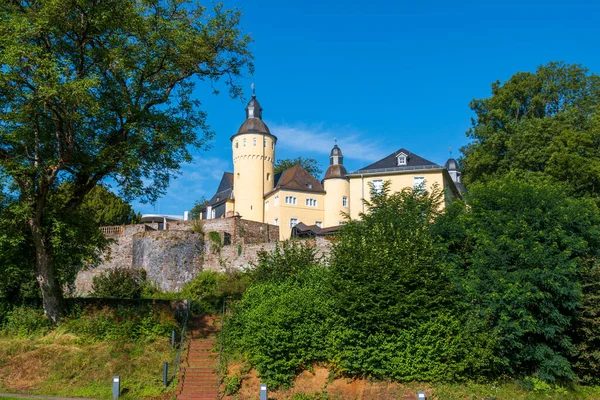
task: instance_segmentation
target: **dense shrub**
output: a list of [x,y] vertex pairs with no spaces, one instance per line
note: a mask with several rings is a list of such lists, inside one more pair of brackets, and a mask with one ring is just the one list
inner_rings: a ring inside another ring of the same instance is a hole
[[100,275],[93,277],[91,297],[122,299],[137,299],[141,298],[146,282],[146,272],[141,269],[118,267],[102,272]]
[[431,231],[431,222],[440,211],[441,192],[437,189],[430,193],[420,190],[406,189],[399,193],[389,194],[387,183],[381,193],[374,193],[371,202],[365,204],[367,212],[361,215],[361,220],[353,220],[346,224],[339,234],[338,241],[332,246],[330,262],[332,291],[335,295],[337,311],[353,329],[369,334],[374,333],[393,334],[403,329],[411,329],[424,321],[434,318],[441,311],[447,312],[453,308],[454,290],[449,277],[442,267],[443,248],[435,239]]
[[325,361],[327,352],[326,346],[328,329],[332,315],[331,300],[327,292],[325,275],[327,271],[322,267],[308,265],[296,279],[275,283],[261,283],[250,287],[239,304],[234,309],[234,316],[225,326],[227,348],[239,351],[256,367],[264,381],[271,386],[290,385],[297,373],[317,361]]
[[293,241],[288,241],[281,244],[277,243],[275,249],[270,252],[263,251],[259,252],[257,264],[248,272],[252,283],[281,282],[285,281],[289,279],[293,279],[305,269],[313,265],[318,265],[321,261],[316,253],[316,248],[301,242]]
[[[600,215],[593,201],[568,198],[563,188],[530,175],[507,177],[471,188],[467,207],[456,204],[437,223],[442,241],[448,244],[449,253],[447,269],[453,271],[465,305],[469,306],[499,339],[499,354],[503,357],[507,375],[534,376],[544,381],[571,380],[576,378],[569,359],[578,351],[572,337],[579,308],[582,304],[581,267],[590,263],[595,264],[598,254],[600,235]],[[588,341],[588,345],[597,346],[593,341]]]
[[101,308],[95,307],[88,307],[62,322],[58,328],[93,341],[116,340],[144,340],[151,340],[157,338],[170,336],[172,330],[179,331],[180,327],[170,309],[155,308],[150,304],[130,304],[110,307],[106,306]]
[[10,311],[6,312],[2,323],[0,326],[0,330],[3,334],[22,337],[44,334],[50,327],[49,321],[44,315],[42,310],[25,306],[13,307]]
[[501,361],[495,355],[497,345],[495,338],[488,334],[474,321],[466,321],[450,315],[440,315],[433,319],[424,321],[412,328],[401,330],[391,336],[383,333],[367,334],[360,331],[338,327],[330,334],[329,361],[332,368],[339,374],[346,376],[358,376],[382,379],[387,378],[402,382],[417,381],[457,381],[482,378],[495,374]]
[[220,312],[223,303],[226,299],[231,300],[239,300],[247,288],[249,279],[246,274],[236,271],[224,273],[220,273],[213,271],[202,271],[191,281],[184,285],[180,293],[181,298],[192,300],[192,311],[197,314],[202,313],[211,313]]

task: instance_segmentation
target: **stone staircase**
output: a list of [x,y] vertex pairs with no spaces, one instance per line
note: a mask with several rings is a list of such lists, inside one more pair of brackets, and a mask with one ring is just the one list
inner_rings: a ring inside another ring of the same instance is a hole
[[190,340],[181,362],[176,390],[176,398],[179,400],[217,400],[219,395],[218,380],[218,371],[219,353],[217,347],[216,336],[219,331],[220,322],[217,317],[211,316],[198,317],[190,320]]

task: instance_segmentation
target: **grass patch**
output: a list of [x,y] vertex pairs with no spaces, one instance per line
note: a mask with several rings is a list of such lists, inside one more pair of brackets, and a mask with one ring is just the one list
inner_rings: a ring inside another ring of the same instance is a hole
[[148,342],[104,342],[90,343],[70,334],[51,333],[48,335],[33,339],[0,337],[0,387],[9,392],[42,395],[97,398],[102,399],[111,399],[112,376],[117,375],[121,376],[122,399],[139,399],[155,397],[165,392],[162,386],[162,362],[174,359],[168,338],[163,338]]

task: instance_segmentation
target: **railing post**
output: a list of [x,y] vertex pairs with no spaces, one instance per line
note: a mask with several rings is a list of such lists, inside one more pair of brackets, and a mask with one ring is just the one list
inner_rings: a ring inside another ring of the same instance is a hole
[[164,387],[167,387],[168,385],[168,362],[164,362],[163,365],[163,383]]

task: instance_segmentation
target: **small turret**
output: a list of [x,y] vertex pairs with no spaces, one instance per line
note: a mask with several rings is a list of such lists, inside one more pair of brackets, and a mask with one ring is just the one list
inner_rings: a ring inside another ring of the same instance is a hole
[[343,164],[343,156],[341,150],[336,143],[330,153],[330,166],[327,170],[325,175],[324,180],[336,178],[342,178],[346,179],[347,172]]
[[324,188],[326,192],[325,199],[324,222],[326,227],[337,226],[344,220],[342,213],[348,213],[349,209],[349,203],[350,185],[346,170],[343,164],[343,156],[341,150],[336,143],[330,153],[330,165],[325,174],[323,181]]

